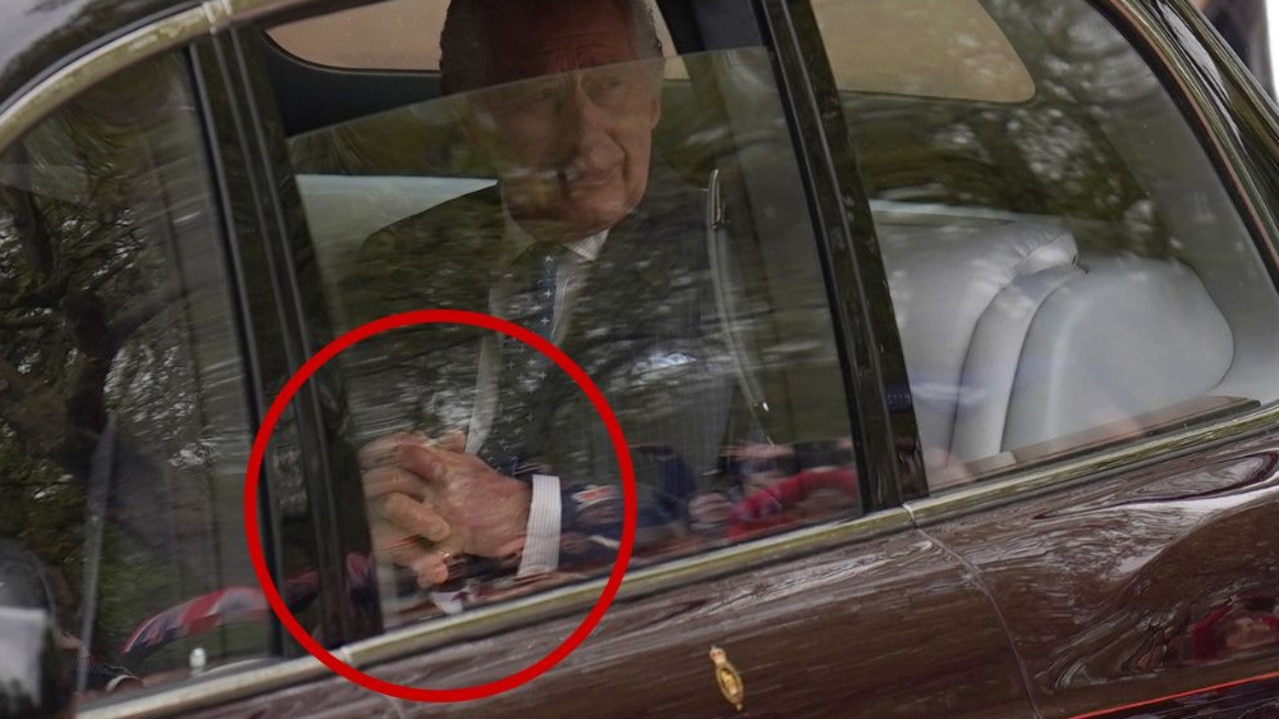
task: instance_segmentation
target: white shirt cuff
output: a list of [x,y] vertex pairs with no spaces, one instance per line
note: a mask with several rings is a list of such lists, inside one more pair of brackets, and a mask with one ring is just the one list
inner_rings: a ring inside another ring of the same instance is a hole
[[560,543],[562,510],[559,478],[551,475],[533,474],[532,479],[532,495],[524,548],[516,576],[523,577],[555,571],[558,567],[558,559]]

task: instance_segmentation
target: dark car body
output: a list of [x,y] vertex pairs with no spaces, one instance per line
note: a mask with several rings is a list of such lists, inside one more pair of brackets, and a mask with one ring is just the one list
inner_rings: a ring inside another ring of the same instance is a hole
[[[1002,111],[1035,113],[1036,97],[902,97],[842,86],[825,54],[842,40],[819,32],[820,4],[799,0],[661,0],[657,4],[679,54],[716,53],[766,76],[783,122],[752,129],[790,144],[780,163],[765,142],[762,197],[799,197],[793,213],[759,211],[751,221],[803,228],[784,237],[813,258],[788,326],[830,345],[829,358],[780,353],[794,405],[830,410],[791,439],[816,439],[807,467],[845,463],[824,427],[848,427],[859,485],[855,506],[736,542],[715,544],[633,565],[612,608],[584,644],[547,673],[498,696],[452,704],[417,704],[348,683],[302,652],[259,603],[235,615],[196,615],[192,602],[255,583],[244,545],[239,486],[248,441],[286,379],[342,326],[306,223],[314,176],[396,175],[401,157],[360,158],[377,169],[289,164],[290,142],[327,141],[326,131],[438,97],[438,74],[393,68],[365,71],[325,66],[281,50],[261,29],[353,5],[294,0],[15,0],[0,10],[0,182],[11,187],[5,233],[64,205],[30,201],[32,193],[83,208],[144,194],[164,197],[163,236],[199,233],[212,249],[167,257],[183,281],[164,298],[197,318],[220,311],[225,323],[160,344],[165,332],[107,342],[106,360],[166,347],[138,371],[101,369],[95,380],[107,389],[38,402],[21,356],[0,367],[0,419],[7,478],[37,459],[22,516],[0,515],[0,535],[18,539],[77,584],[97,575],[75,567],[105,555],[115,561],[63,616],[79,627],[86,595],[105,600],[95,650],[141,674],[149,688],[137,693],[89,693],[78,706],[84,717],[503,716],[544,717],[1264,717],[1279,711],[1279,629],[1279,606],[1279,405],[1262,393],[1195,390],[1165,413],[1134,411],[1093,427],[1014,442],[956,464],[932,457],[921,416],[931,387],[913,362],[896,262],[876,235],[911,236],[929,212],[965,232],[989,219],[1033,224],[1067,203],[1056,196],[1134,197],[1144,177],[1071,191],[1069,172],[1007,180],[1027,194],[991,199],[949,189],[1000,170],[941,150],[919,162],[910,152],[958,125],[1012,135]],[[383,680],[425,689],[482,685],[521,670],[553,650],[577,627],[605,584],[601,578],[398,626],[367,565],[370,542],[346,420],[343,379],[330,367],[310,381],[277,431],[258,500],[267,565],[291,610],[344,662]],[[1279,113],[1228,47],[1187,1],[1099,0],[1086,5],[1145,63],[1194,139],[1197,167],[1221,186],[1185,194],[1206,206],[1197,228],[1206,236],[1224,206],[1243,247],[1183,259],[1214,293],[1238,283],[1273,296],[1279,269]],[[155,157],[148,180],[117,192],[89,167],[69,190],[50,172],[31,182],[21,172],[70,165],[58,149],[42,156],[40,128],[66,111],[108,118],[105,139],[65,133],[88,156],[138,131],[164,137],[127,153]],[[176,426],[182,392],[147,405],[146,377],[184,361],[197,368],[188,387],[221,388],[194,422],[221,431],[150,438],[143,425]],[[59,367],[93,357],[91,327],[121,328],[142,302],[97,323],[75,313],[98,275],[67,273],[43,313],[68,313],[72,348],[55,353]],[[1240,370],[1232,389],[1265,383],[1264,339],[1221,360]],[[1162,114],[1136,109],[1138,130],[1095,132],[1116,145],[1161,132]],[[1160,239],[1181,237],[1139,211],[1097,212]],[[717,677],[712,647],[722,648],[745,690],[735,708]],[[1038,132],[1107,125],[1093,104]],[[1279,323],[1264,305],[1242,325],[1231,315],[1227,335]],[[203,494],[168,480],[189,469],[214,475]],[[1177,350],[1197,358],[1212,341],[1193,327]],[[1058,52],[1098,47],[1066,25]],[[164,80],[138,81],[126,72],[147,61]],[[109,292],[143,298],[154,288],[142,281]],[[1146,158],[1178,154],[1155,141],[1134,153]],[[128,226],[139,213],[106,213],[102,225]],[[1084,318],[1122,314],[1120,303],[1105,302]],[[825,320],[809,329],[800,315],[814,305]],[[170,81],[187,90],[158,98],[149,93]],[[17,333],[31,326],[14,314],[0,328]],[[678,126],[666,131],[679,149],[681,137],[703,137]],[[1127,249],[1096,266],[1126,268]],[[1054,4],[1024,3],[1032,21]],[[1158,375],[1162,365],[1139,358],[1139,368]],[[1101,160],[1097,175],[1126,176]],[[179,192],[205,178],[189,203]],[[1012,18],[1020,4],[992,1]]]
[[1262,85],[1274,95],[1274,84],[1273,64],[1271,60],[1271,18],[1274,13],[1269,3],[1261,2],[1220,2],[1207,1],[1198,3],[1205,15]]

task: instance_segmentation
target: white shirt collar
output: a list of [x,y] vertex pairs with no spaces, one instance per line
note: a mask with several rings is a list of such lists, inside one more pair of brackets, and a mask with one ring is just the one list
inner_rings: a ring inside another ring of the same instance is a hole
[[[504,223],[504,235],[509,254],[508,260],[513,259],[535,242],[534,238],[519,225],[509,212],[503,195],[502,208]],[[607,228],[585,238],[568,243],[563,243],[563,247],[571,251],[582,261],[588,263],[593,262],[597,259],[608,236],[609,232]]]

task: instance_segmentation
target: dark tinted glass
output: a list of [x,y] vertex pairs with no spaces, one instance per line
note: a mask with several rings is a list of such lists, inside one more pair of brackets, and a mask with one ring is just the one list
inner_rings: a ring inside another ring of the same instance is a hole
[[[605,16],[625,4],[567,2],[545,8],[571,19],[552,27],[530,22],[513,42],[543,42],[553,56],[586,24],[606,37],[560,67],[539,66],[541,52],[496,52],[490,80],[443,81],[455,93],[293,137],[290,150],[331,315],[347,329],[400,311],[461,308],[507,318],[552,341],[585,369],[616,413],[637,472],[636,565],[649,564],[860,512],[844,386],[802,181],[767,51],[759,47],[663,58],[638,19],[620,27]],[[374,542],[382,558],[382,595],[388,623],[443,613],[596,574],[609,568],[622,535],[618,460],[603,423],[580,389],[544,359],[497,334],[455,324],[394,331],[367,341],[339,358],[349,392],[351,443],[364,446]],[[402,445],[431,445],[479,476],[488,467],[517,476],[502,490],[473,501],[446,482],[388,485],[390,457],[376,454],[398,432]],[[538,474],[551,478],[555,506],[522,500],[531,516],[553,516],[559,525],[541,535],[536,521],[514,519],[525,553],[499,557],[505,543],[483,541],[472,523],[505,494],[539,493]],[[439,509],[457,527],[421,520]],[[533,545],[549,548],[545,561],[529,562]],[[439,27],[414,27],[413,37],[435,37]],[[276,93],[296,103],[291,85],[278,84]],[[299,43],[304,22],[286,32]],[[446,564],[453,569],[445,583],[436,574]]]
[[168,57],[130,69],[77,98],[0,155],[0,477],[0,536],[18,538],[48,564],[60,600],[66,652],[81,653],[82,680],[92,692],[122,685],[114,678],[135,674],[153,680],[182,676],[196,646],[215,662],[265,651],[265,605],[254,585],[244,544],[239,495],[249,440],[241,358],[238,351],[201,133],[182,62]]

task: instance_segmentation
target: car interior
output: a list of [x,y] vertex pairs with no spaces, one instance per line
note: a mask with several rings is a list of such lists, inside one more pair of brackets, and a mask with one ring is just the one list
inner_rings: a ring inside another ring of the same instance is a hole
[[[952,458],[968,463],[959,477],[1005,466],[1025,463],[1204,419],[1274,399],[1274,379],[1265,359],[1275,350],[1276,333],[1263,318],[1275,307],[1274,289],[1232,199],[1223,189],[1197,135],[1157,77],[1104,18],[1085,6],[1065,5],[1059,26],[1025,27],[1027,15],[997,2],[987,4],[1037,84],[1035,96],[1017,103],[953,102],[906,96],[852,96],[844,103],[872,191],[881,201],[880,236],[925,446],[948,446]],[[934,461],[930,487],[946,481],[947,469]],[[919,160],[900,149],[923,147]],[[934,220],[918,211],[933,204]]]
[[[1279,346],[1279,330],[1269,321],[1279,301],[1234,197],[1222,186],[1199,133],[1145,59],[1100,15],[1080,1],[1056,13],[1034,13],[1004,0],[878,2],[813,4],[819,25],[847,35],[826,44],[873,214],[876,238],[894,304],[930,486],[934,490],[1240,411],[1276,399],[1273,357]],[[788,283],[786,267],[813,260],[814,234],[769,54],[747,26],[707,34],[688,7],[661,3],[669,60],[657,143],[666,161],[708,193],[707,238],[724,289],[720,312],[731,318],[745,393],[768,405],[786,442],[826,435],[839,421],[788,408],[812,406],[842,383],[829,346],[813,339],[830,331],[824,288],[814,282]],[[323,45],[323,18],[274,29],[260,44],[280,105],[321,272],[331,283],[370,233],[399,219],[494,182],[494,173],[465,149],[450,99],[439,99],[438,74],[430,67],[339,68],[293,54]],[[971,43],[954,43],[956,24],[971,29]],[[394,15],[394,2],[347,12],[374,10]]]

